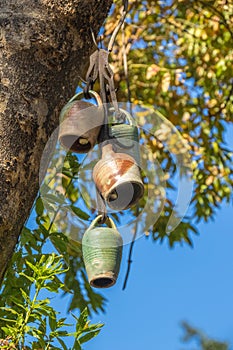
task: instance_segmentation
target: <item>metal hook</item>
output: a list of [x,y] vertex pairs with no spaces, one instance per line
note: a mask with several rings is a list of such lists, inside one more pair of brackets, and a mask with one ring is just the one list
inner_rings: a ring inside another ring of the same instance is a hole
[[105,202],[102,196],[97,187],[96,188],[96,197],[97,205],[98,215],[101,215],[102,217],[100,221],[99,220],[100,224],[104,224],[106,221],[108,217],[107,215],[107,211]]

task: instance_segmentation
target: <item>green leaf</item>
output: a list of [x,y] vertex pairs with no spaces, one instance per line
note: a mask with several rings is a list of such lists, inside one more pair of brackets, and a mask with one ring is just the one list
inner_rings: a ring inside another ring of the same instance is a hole
[[81,242],[73,240],[74,239],[69,239],[69,243],[67,249],[68,253],[71,255],[76,255],[81,256],[82,254],[82,246]]
[[100,329],[92,332],[90,332],[80,337],[79,340],[80,344],[82,344],[86,342],[87,342],[95,337],[99,334],[100,330]]
[[41,198],[42,197],[38,197],[36,201],[36,205],[35,206],[36,212],[38,216],[42,216],[43,215],[44,207],[43,202]]
[[69,243],[60,237],[56,235],[52,234],[49,237],[51,241],[55,247],[59,252],[59,253],[63,253],[63,254],[67,252],[67,243]]
[[62,339],[58,337],[57,339],[59,343],[60,343],[63,348],[63,350],[68,350],[68,349],[65,343]]
[[37,266],[33,265],[32,263],[27,260],[26,259],[26,263],[37,275],[38,271],[38,270]]
[[20,276],[24,276],[26,278],[31,282],[34,283],[35,281],[35,279],[31,276],[29,276],[22,272],[19,273]]
[[76,339],[72,348],[72,350],[82,350],[82,349],[78,340]]
[[72,172],[72,171],[65,169],[63,169],[62,172],[63,174],[72,179],[74,176]]
[[50,203],[56,204],[60,204],[60,205],[64,204],[64,198],[60,195],[48,194],[48,193],[42,197],[44,198],[44,199]]
[[3,311],[9,312],[13,314],[18,316],[19,314],[16,310],[11,308],[5,307],[0,307],[0,310],[5,310]]
[[12,331],[7,327],[1,327],[1,328],[4,332],[6,335],[11,336],[12,335]]
[[5,322],[9,322],[16,323],[16,320],[12,319],[4,318],[5,317],[0,317],[0,319],[4,321]]
[[70,206],[70,207],[75,214],[80,218],[84,220],[88,220],[90,217],[89,215],[79,208],[78,208],[73,205]]
[[88,317],[88,311],[87,306],[81,313],[78,319],[75,315],[72,314],[73,317],[78,321],[76,325],[76,330],[77,334],[81,333],[84,327],[86,326]]
[[26,312],[27,312],[28,306],[26,306],[20,302],[21,301],[12,296],[11,299],[13,303],[22,309]]
[[25,300],[25,302],[26,300],[29,305],[30,303],[30,299],[29,295],[25,292],[26,291],[21,288],[20,289],[20,290],[20,291],[22,295]]
[[50,313],[49,318],[49,325],[52,331],[55,331],[57,327],[57,325],[56,314],[54,313]]
[[58,293],[60,288],[64,287],[63,286],[63,284],[61,284],[56,281],[52,281],[47,283],[44,285],[44,288],[48,289],[47,290],[51,292]]

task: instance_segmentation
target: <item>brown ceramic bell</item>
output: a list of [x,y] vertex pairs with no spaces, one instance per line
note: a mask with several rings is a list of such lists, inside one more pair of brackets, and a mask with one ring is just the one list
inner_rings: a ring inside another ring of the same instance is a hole
[[136,163],[135,159],[124,153],[115,153],[112,148],[112,144],[107,144],[102,149],[102,158],[95,166],[93,170],[93,179],[98,189],[109,206],[111,208],[115,210],[124,210],[134,205],[143,196],[144,190],[144,186],[141,177],[139,168]]
[[98,106],[86,101],[79,100],[81,93],[76,95],[66,104],[62,110],[60,115],[60,119],[59,140],[63,147],[72,151],[76,153],[86,153],[93,148],[96,142],[102,125],[104,120],[104,112],[102,107],[102,103],[99,95],[95,91],[90,91],[90,94],[97,100]]

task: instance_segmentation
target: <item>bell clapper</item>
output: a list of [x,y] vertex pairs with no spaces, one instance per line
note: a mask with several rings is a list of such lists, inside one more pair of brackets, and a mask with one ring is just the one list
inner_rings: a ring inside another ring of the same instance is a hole
[[89,141],[87,140],[89,139],[81,137],[78,139],[78,143],[81,145],[87,145]]
[[109,197],[109,201],[113,201],[117,199],[118,197],[118,195],[116,191],[112,191],[114,192],[110,193]]

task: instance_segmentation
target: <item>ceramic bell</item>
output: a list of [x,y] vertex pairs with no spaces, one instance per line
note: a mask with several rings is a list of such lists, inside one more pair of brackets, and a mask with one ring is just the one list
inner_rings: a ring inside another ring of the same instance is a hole
[[104,121],[104,113],[100,96],[94,91],[90,91],[90,95],[94,97],[97,102],[98,106],[91,103],[79,99],[83,93],[82,92],[74,96],[64,107],[61,112],[60,117],[59,140],[63,147],[72,151],[76,153],[86,153],[90,151],[94,146],[97,141],[98,136],[102,125]]
[[114,147],[115,151],[121,153],[125,153],[129,155],[135,159],[135,160],[139,167],[141,162],[140,160],[139,137],[138,127],[137,126],[134,119],[132,117],[126,110],[120,109],[120,110],[125,117],[125,119],[127,123],[113,123],[110,129],[110,136],[113,137],[113,141],[115,139]]
[[82,248],[84,264],[87,272],[89,282],[93,287],[100,288],[108,288],[115,284],[118,276],[122,255],[123,240],[114,223],[109,217],[106,222],[107,226],[103,227],[98,226],[98,222],[103,217],[100,215],[94,220],[84,234],[82,241]]
[[123,210],[128,208],[137,203],[139,199],[143,196],[144,190],[144,186],[141,177],[140,170],[134,158],[127,154],[123,153],[117,153],[113,151],[112,145],[110,143],[102,147],[102,158],[95,166],[93,170],[93,179],[99,191],[109,206],[111,208],[115,210]]

